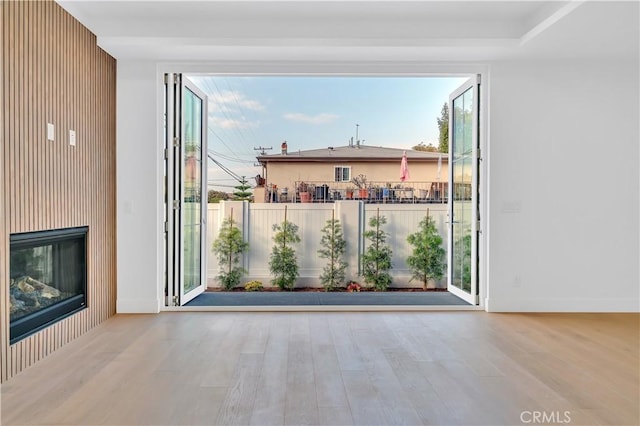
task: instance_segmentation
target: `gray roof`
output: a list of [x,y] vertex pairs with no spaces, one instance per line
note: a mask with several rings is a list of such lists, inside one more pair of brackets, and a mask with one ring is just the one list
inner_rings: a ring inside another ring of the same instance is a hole
[[320,161],[335,160],[382,161],[399,161],[406,150],[408,160],[429,161],[437,160],[441,156],[444,161],[447,161],[448,155],[435,152],[429,152],[382,147],[378,147],[365,145],[355,146],[328,147],[328,148],[300,151],[289,149],[286,155],[280,153],[258,156],[257,159],[262,162],[279,161]]

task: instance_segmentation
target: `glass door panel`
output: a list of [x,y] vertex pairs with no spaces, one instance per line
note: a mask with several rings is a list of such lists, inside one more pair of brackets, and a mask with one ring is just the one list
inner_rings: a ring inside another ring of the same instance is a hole
[[474,81],[468,81],[450,96],[451,123],[450,128],[450,157],[449,178],[451,193],[449,200],[450,231],[449,236],[449,261],[448,290],[472,304],[477,304],[477,206],[477,185],[478,107],[478,84]]
[[181,268],[183,272],[180,281],[180,305],[185,304],[194,297],[203,292],[205,288],[204,245],[206,239],[203,235],[205,229],[203,212],[206,207],[206,160],[206,136],[207,116],[206,112],[207,100],[206,96],[187,79],[182,77],[182,117],[181,121],[182,135],[180,144],[182,171],[182,190],[180,208],[181,215],[182,245]]
[[202,282],[201,265],[202,256],[201,249],[201,225],[202,177],[200,171],[202,167],[202,118],[203,100],[187,87],[183,94],[183,175],[184,189],[181,208],[182,213],[184,276],[182,293],[186,294],[200,286]]
[[206,193],[206,153],[207,97],[187,79],[179,74],[166,74],[166,156],[167,254],[166,259],[167,283],[165,289],[167,306],[183,305],[205,290],[206,284],[204,247],[205,243]]

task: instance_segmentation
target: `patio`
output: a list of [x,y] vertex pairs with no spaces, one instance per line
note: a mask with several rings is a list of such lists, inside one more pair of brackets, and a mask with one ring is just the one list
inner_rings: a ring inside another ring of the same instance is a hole
[[442,291],[416,292],[361,292],[357,293],[341,292],[282,292],[206,292],[198,296],[184,306],[472,306],[449,292]]

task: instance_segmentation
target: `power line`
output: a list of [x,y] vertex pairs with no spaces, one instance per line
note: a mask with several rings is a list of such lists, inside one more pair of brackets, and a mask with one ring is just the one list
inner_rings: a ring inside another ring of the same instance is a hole
[[[248,145],[243,133],[239,127],[233,126],[232,129],[235,130],[239,137],[239,140],[243,142],[244,145]],[[211,80],[211,81],[213,85],[219,94],[222,99],[223,96],[221,90],[219,89],[214,76]],[[231,119],[223,107],[221,110],[226,119],[231,123],[235,120]]]
[[233,152],[229,146],[226,143],[213,129],[209,124],[208,126],[208,130],[230,151]]
[[[211,85],[210,79],[208,77],[204,77],[200,82],[206,86],[206,91],[208,99],[215,102],[215,96],[214,89]],[[207,130],[213,134],[229,151],[233,152],[224,140],[218,134],[215,130],[211,127],[209,117],[206,117],[207,123]]]
[[[242,146],[244,144],[232,143],[227,143],[226,139],[231,136],[230,140],[239,137],[246,145],[246,140],[244,140],[244,134],[236,128],[226,129],[222,127],[214,128],[207,116],[207,131],[220,142],[228,152],[228,154],[223,154],[219,152],[215,152],[216,156],[238,163],[251,164],[254,160],[242,159],[251,154],[248,152],[242,154],[242,158],[237,151],[238,145]],[[210,100],[220,107],[220,110],[228,120],[232,120],[225,110],[225,102],[216,102],[217,97],[223,98],[223,93],[213,79],[216,78],[208,76],[199,80],[199,83],[204,86]],[[242,114],[245,114],[237,96],[231,89],[229,82],[222,78],[218,78],[225,82],[229,88],[229,92],[232,97],[232,102],[234,101]],[[231,131],[236,130],[236,136],[231,135],[227,130]],[[221,136],[220,131],[226,135]],[[233,150],[230,145],[234,146]]]
[[[229,156],[209,149],[207,155],[210,160],[222,170],[230,176],[236,181],[241,182],[240,176],[216,160],[211,154],[229,161],[246,164],[253,164],[255,160],[245,160],[240,157],[235,150],[231,148],[212,126],[209,121],[209,117],[206,117],[207,121],[207,129],[235,158]],[[214,78],[203,78],[200,82],[206,86],[206,90],[214,102],[216,97],[212,84],[222,100],[223,94],[215,82]],[[222,79],[226,84],[229,89],[229,93],[232,97],[240,111],[244,116],[244,111],[241,106],[238,98],[231,88],[226,80]],[[232,121],[225,109],[225,104],[222,102],[216,102],[220,106],[220,110],[229,121]],[[235,130],[241,141],[246,142],[244,135],[237,126],[231,129]],[[225,128],[219,128],[226,134]]]
[[[241,104],[240,103],[235,91],[233,90],[232,89],[227,78],[222,78],[233,97],[240,111],[242,116],[245,120],[246,122],[247,117]],[[248,125],[249,132],[254,136],[252,137],[256,140],[258,139],[252,127]]]
[[212,154],[222,158],[226,160],[238,163],[250,164],[254,162],[254,160],[245,160],[229,157],[228,155],[209,149],[208,152]]
[[211,154],[207,153],[208,158],[212,161],[225,172],[236,180],[240,182],[241,180],[240,176],[236,174],[225,166],[216,160]]
[[241,177],[216,160],[209,154],[207,154],[208,158],[210,159],[217,165],[225,172],[235,179],[238,183],[243,184],[248,184],[250,188],[255,188],[249,184],[245,176]]
[[219,184],[215,183],[217,184],[212,184],[211,186],[227,188],[236,188],[236,185],[231,185]]

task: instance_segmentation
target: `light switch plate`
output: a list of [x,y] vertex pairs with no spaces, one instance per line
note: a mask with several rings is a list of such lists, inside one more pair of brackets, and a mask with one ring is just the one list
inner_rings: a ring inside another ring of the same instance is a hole
[[71,146],[75,146],[76,144],[76,134],[75,130],[69,130],[69,143]]
[[55,129],[53,124],[51,123],[47,123],[47,140],[52,141],[54,141],[55,135]]

